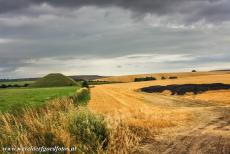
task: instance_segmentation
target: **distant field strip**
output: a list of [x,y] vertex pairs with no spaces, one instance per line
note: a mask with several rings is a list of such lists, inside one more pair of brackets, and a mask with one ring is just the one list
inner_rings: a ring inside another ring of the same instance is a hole
[[135,81],[135,78],[141,78],[152,77],[157,79],[158,80],[162,80],[162,78],[166,80],[172,80],[168,78],[176,77],[179,78],[196,77],[203,76],[218,75],[229,74],[230,72],[230,71],[214,71],[210,72],[186,72],[168,73],[161,73],[143,74],[131,75],[115,76],[104,78],[97,79],[100,81],[115,82],[131,82]]

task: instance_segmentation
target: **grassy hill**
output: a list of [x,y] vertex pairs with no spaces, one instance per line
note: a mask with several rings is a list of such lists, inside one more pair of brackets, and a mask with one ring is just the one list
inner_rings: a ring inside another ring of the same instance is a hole
[[57,87],[70,86],[74,86],[79,84],[72,79],[62,74],[58,73],[51,73],[53,74],[49,74],[35,82],[36,83],[31,84],[30,87]]

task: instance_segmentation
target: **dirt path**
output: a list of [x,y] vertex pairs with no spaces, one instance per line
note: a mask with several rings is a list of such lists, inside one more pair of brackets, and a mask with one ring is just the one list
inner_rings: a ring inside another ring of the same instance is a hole
[[[138,125],[141,127],[148,127],[148,129],[161,130],[152,139],[145,138],[139,147],[132,151],[134,153],[142,153],[188,154],[230,154],[230,108],[229,104],[222,105],[198,100],[200,101],[174,96],[175,97],[158,94],[150,94],[142,93],[137,91],[139,88],[156,84],[160,84],[156,82],[145,82],[141,83],[131,83],[113,84],[96,86],[91,89],[91,100],[88,107],[94,112],[121,118],[132,124]],[[186,83],[192,79],[190,78],[184,79],[179,83]],[[168,84],[175,81],[165,81],[166,82],[161,84]],[[198,83],[202,82],[202,80],[198,78]],[[230,82],[226,78],[226,82]]]

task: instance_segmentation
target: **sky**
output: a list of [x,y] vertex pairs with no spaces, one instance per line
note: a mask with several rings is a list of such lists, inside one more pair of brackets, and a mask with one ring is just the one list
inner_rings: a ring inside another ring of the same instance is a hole
[[230,69],[230,0],[0,0],[0,78],[12,78],[39,77],[49,73],[58,72],[68,75],[87,75],[91,74],[104,75],[117,75],[182,71],[190,71],[194,69],[201,71],[205,70]]

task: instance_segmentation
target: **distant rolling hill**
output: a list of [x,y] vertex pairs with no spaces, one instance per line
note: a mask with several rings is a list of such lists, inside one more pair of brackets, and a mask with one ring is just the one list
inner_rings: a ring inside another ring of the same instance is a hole
[[87,80],[87,81],[91,80],[95,80],[103,78],[106,78],[106,76],[92,75],[76,75],[72,76],[68,76],[75,80]]
[[211,71],[207,72],[184,72],[166,73],[160,73],[144,74],[126,75],[118,76],[114,76],[103,78],[98,79],[99,81],[116,82],[134,82],[135,78],[139,78],[152,77],[156,78],[157,80],[161,80],[162,76],[163,77],[166,79],[170,78],[171,77],[183,78],[187,77],[198,76],[213,75],[222,74],[226,74],[230,73],[230,71]]
[[[90,75],[74,75],[72,76],[67,76],[75,80],[88,80],[86,81],[91,80],[96,80],[101,78],[105,78],[109,76]],[[41,79],[41,77],[36,77],[38,78],[23,78],[7,79],[0,79],[0,82],[10,82],[25,81],[35,81]]]
[[230,69],[221,69],[219,70],[212,70],[215,71],[230,71]]
[[30,85],[30,87],[54,87],[71,86],[75,86],[79,85],[78,83],[71,78],[59,73],[52,73],[47,75],[42,78],[41,78]]

